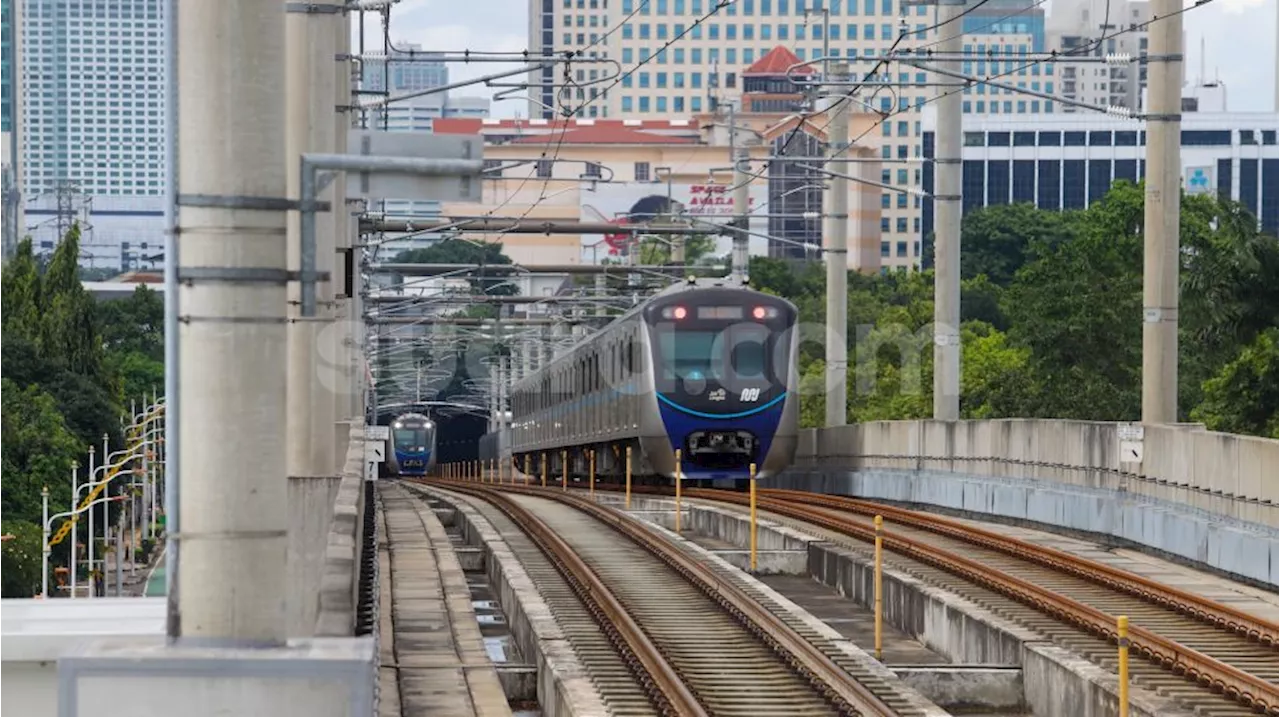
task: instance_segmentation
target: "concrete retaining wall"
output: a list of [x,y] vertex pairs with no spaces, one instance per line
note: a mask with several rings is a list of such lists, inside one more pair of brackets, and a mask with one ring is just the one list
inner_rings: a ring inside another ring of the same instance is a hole
[[994,477],[1030,478],[1080,487],[1119,490],[1272,527],[1280,527],[1280,444],[1276,440],[1211,432],[1198,425],[1145,426],[1142,463],[1121,462],[1119,423],[1038,419],[1003,419],[946,422],[929,420],[872,422],[843,427],[800,431],[797,466],[859,470],[873,468],[926,469]]
[[991,515],[1118,538],[1268,586],[1280,584],[1280,530],[1218,515],[1184,505],[1098,487],[1086,487],[1029,478],[992,477],[934,470],[874,469],[857,471],[833,469],[789,472],[772,482],[772,486],[922,505],[931,505],[981,515]]
[[[325,548],[317,561],[320,576],[312,589],[299,595],[299,602],[315,605],[311,610],[315,636],[330,637],[348,637],[353,635],[358,598],[359,556],[363,535],[364,486],[365,476],[364,435],[362,428],[351,428],[346,461],[327,512],[329,519],[323,541],[315,541]],[[291,573],[294,556],[291,552]],[[313,481],[321,479],[298,479]]]

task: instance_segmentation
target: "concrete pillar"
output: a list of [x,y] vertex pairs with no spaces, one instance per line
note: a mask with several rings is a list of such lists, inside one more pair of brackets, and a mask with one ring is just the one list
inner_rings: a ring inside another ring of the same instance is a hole
[[179,151],[177,228],[181,241],[179,302],[184,315],[179,330],[181,404],[179,417],[181,450],[182,569],[178,579],[180,635],[207,643],[281,644],[287,636],[285,624],[287,503],[285,446],[286,402],[286,212],[276,207],[287,196],[284,95],[279,90],[285,83],[283,5],[252,0],[182,3],[177,21]]

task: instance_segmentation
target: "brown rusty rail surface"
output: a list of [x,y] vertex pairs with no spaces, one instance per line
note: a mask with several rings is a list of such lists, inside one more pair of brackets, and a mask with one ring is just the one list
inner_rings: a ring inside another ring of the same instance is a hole
[[536,516],[498,491],[460,483],[449,483],[451,489],[481,498],[497,507],[521,527],[557,567],[597,620],[612,642],[626,657],[634,670],[648,677],[641,680],[655,706],[664,714],[703,716],[707,714],[675,670],[609,590],[570,546]]
[[[884,530],[881,535],[887,549],[957,575],[1112,641],[1116,640],[1116,620],[1114,616],[1015,576],[948,550]],[[1280,716],[1280,696],[1276,685],[1141,627],[1130,626],[1131,649],[1157,664],[1259,712]],[[757,499],[760,508],[864,540],[874,541],[874,528],[823,509],[833,507],[848,511],[849,507],[841,504],[825,505],[823,497],[808,494],[777,496],[774,491],[768,491]],[[685,492],[688,497],[743,504],[749,502],[746,495],[734,491],[692,489]],[[1076,570],[1089,570],[1098,563],[1069,556]],[[1142,578],[1108,567],[1110,580],[1119,580],[1114,574],[1128,575],[1138,581]],[[1100,583],[1111,585],[1106,579],[1098,578]],[[1188,609],[1188,614],[1199,615],[1196,611]],[[917,520],[914,515],[903,522]],[[1001,538],[1012,543],[1022,542]]]
[[[627,645],[659,687],[667,704],[674,705],[686,695],[697,705],[697,711],[680,710],[680,714],[706,714],[662,654],[625,612],[609,590],[567,544],[547,528],[540,519],[502,493],[518,493],[558,501],[595,518],[630,539],[676,571],[722,607],[781,656],[841,713],[888,717],[898,713],[785,623],[733,584],[722,580],[712,571],[647,528],[643,522],[627,514],[572,493],[507,485],[500,490],[471,483],[435,479],[428,483],[476,496],[495,505],[523,528],[528,528],[532,537],[556,564],[573,568],[582,588],[578,591],[584,602],[599,600],[603,603],[597,613],[602,627],[611,629],[606,623],[613,622]],[[653,650],[646,659],[645,650]]]
[[1206,623],[1247,637],[1268,646],[1280,646],[1280,626],[1240,610],[1117,568],[1052,548],[1012,538],[946,517],[853,498],[791,490],[769,489],[762,494],[794,501],[840,509],[870,516],[878,514],[889,520],[906,524],[997,551],[1086,579],[1194,617]]

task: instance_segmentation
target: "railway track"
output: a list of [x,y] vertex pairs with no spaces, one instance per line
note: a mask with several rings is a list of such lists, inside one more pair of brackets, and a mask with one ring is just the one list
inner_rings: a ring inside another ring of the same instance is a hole
[[[886,715],[911,714],[912,710],[860,682],[792,626],[762,606],[744,590],[667,541],[635,518],[576,495],[505,486],[501,491],[464,483],[433,481],[429,484],[468,495],[488,504],[522,532],[546,559],[526,563],[552,609],[593,673],[593,681],[624,714],[652,713],[690,715]],[[538,580],[538,572],[552,567],[564,580],[560,582]],[[619,671],[622,666],[634,676],[630,682]],[[648,705],[638,704],[637,694],[648,698]]]
[[[1130,661],[1132,679],[1138,686],[1174,699],[1203,714],[1280,714],[1276,624],[1109,566],[986,531],[938,516],[849,498],[794,491],[765,490],[758,496],[758,507],[794,521],[783,521],[810,532],[817,525],[835,542],[865,553],[875,534],[871,516],[879,514],[885,518],[884,542],[887,564],[963,596],[1056,642],[1107,668],[1115,669],[1116,615],[1129,616],[1131,652],[1146,659]],[[691,489],[685,496],[746,505],[748,496],[734,491]]]

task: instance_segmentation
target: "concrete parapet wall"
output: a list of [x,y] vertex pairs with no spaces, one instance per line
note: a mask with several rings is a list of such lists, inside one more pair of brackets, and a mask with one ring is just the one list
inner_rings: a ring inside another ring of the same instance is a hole
[[800,467],[862,469],[878,468],[927,469],[995,477],[1031,478],[1074,486],[1112,490],[1177,503],[1218,515],[1280,528],[1280,443],[1273,439],[1210,432],[1197,425],[1145,426],[1141,463],[1121,462],[1119,423],[1039,419],[1002,419],[946,422],[929,420],[872,422],[848,426],[801,431],[796,462]]
[[309,595],[316,606],[312,613],[314,617],[314,635],[324,637],[348,637],[353,634],[358,596],[359,567],[363,525],[365,466],[363,429],[353,427],[350,431],[346,460],[329,509],[329,520],[323,555],[319,557],[320,579]]
[[996,516],[1118,538],[1260,583],[1280,585],[1280,532],[1268,526],[1225,517],[1174,502],[1097,487],[1087,487],[1033,478],[995,477],[937,470],[867,469],[856,471],[832,469],[788,472],[771,483],[771,487],[790,488],[918,505],[931,505],[969,513]]

